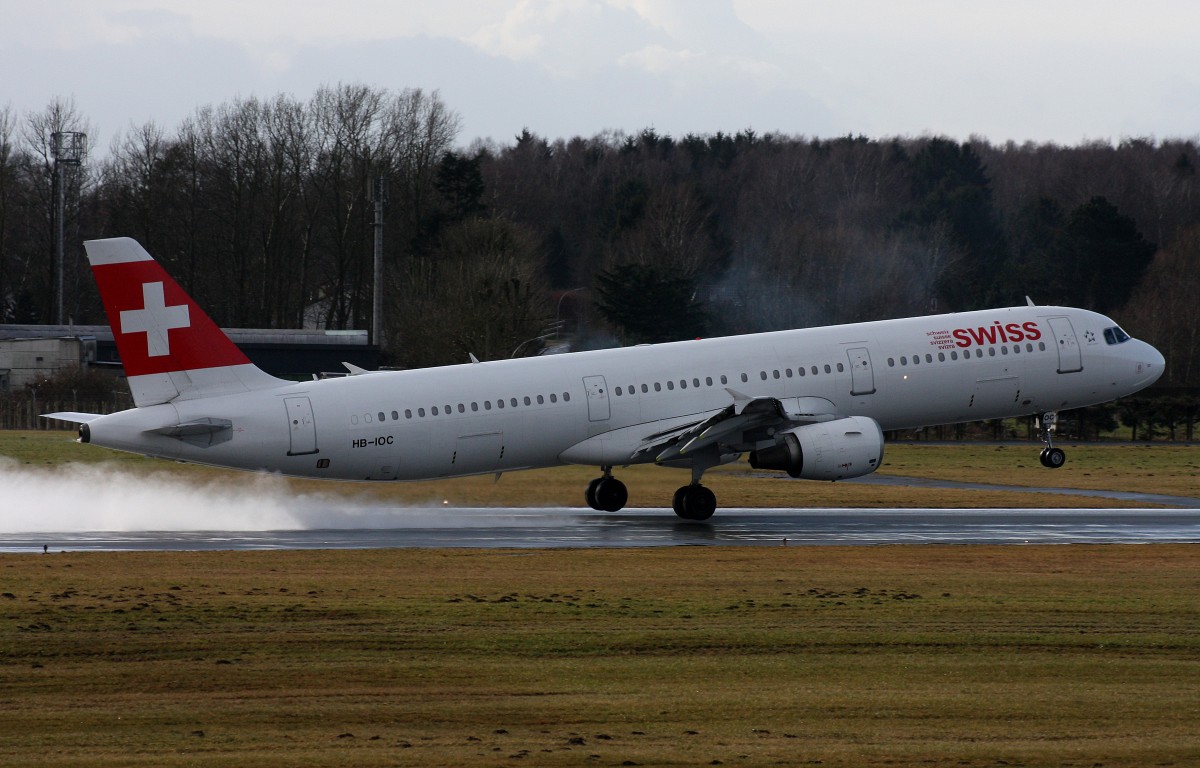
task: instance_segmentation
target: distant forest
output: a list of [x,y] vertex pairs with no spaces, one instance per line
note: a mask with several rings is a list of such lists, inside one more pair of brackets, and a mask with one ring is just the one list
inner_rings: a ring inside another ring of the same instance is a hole
[[[224,327],[369,329],[372,313],[373,181],[385,178],[385,359],[392,365],[419,366],[533,354],[569,332],[580,344],[631,344],[1021,304],[1064,304],[1101,310],[1161,349],[1169,360],[1165,385],[1200,386],[1200,200],[1197,140],[1130,139],[1073,146],[956,141],[940,137],[820,139],[769,133],[662,135],[653,130],[550,140],[528,130],[508,141],[460,145],[460,120],[437,93],[341,85],[322,88],[309,98],[239,99],[198,109],[177,127],[134,127],[66,173],[66,254],[64,315],[79,324],[105,322],[81,245],[84,239],[122,235],[139,239]],[[55,99],[41,112],[21,115],[0,108],[0,323],[50,323],[55,315],[53,240],[55,187],[51,134],[89,128],[70,100]]]

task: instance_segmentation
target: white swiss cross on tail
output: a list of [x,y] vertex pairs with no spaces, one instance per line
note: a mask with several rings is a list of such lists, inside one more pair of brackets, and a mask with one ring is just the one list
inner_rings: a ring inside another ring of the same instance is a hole
[[190,327],[189,309],[187,305],[166,306],[163,281],[142,284],[143,309],[120,311],[120,329],[123,334],[146,333],[148,356],[153,357],[170,355],[169,330]]

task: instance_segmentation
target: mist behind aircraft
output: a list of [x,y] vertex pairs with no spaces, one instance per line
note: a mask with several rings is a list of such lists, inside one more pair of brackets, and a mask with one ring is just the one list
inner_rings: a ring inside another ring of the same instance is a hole
[[280,476],[232,473],[207,481],[188,481],[166,472],[132,473],[111,464],[68,464],[51,468],[31,467],[0,457],[0,487],[5,489],[3,506],[0,510],[0,533],[115,531],[252,531],[418,527],[426,517],[432,523],[435,509],[389,507],[355,494],[297,493]]

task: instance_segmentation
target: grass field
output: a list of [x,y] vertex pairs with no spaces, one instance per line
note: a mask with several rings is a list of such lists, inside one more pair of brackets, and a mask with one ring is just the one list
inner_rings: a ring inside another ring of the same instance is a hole
[[[507,766],[742,765],[903,766],[1200,766],[1200,546],[1145,546],[959,546],[690,548],[528,551],[416,550],[0,554],[0,766]],[[889,445],[884,471],[903,476],[1196,495],[1197,448],[1085,445],[1071,451],[1068,466],[1051,474],[1036,463],[1036,445]],[[759,477],[739,464],[713,473],[710,482],[726,505],[813,506],[1097,506],[1096,498],[811,483]],[[562,468],[490,478],[379,486],[288,481],[292,490],[372,495],[402,503],[577,505],[591,469]],[[253,476],[127,456],[73,443],[61,433],[0,433],[1,469],[52,473],[65,462],[94,463],[115,483],[165,476],[200,485],[250,483]],[[624,471],[636,503],[661,506],[686,475],[654,468]]]
[[651,550],[222,552],[0,555],[0,764],[118,766],[632,765],[1183,766],[1200,764],[1200,547],[1156,545],[1095,547],[668,548]]

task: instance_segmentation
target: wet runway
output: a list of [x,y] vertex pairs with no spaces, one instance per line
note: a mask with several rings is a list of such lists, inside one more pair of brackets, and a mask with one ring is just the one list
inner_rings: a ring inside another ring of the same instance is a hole
[[768,546],[805,545],[1129,543],[1200,542],[1200,509],[722,509],[707,523],[682,522],[668,509],[626,510],[612,515],[579,508],[513,509],[374,508],[340,529],[252,531],[87,532],[0,533],[0,552],[70,551],[480,547],[485,548],[625,547],[701,545]]

